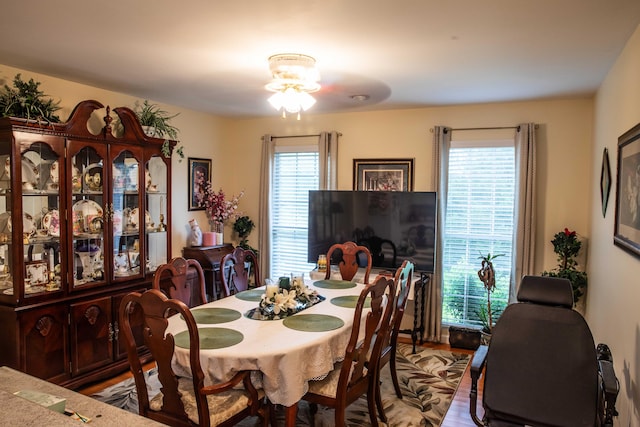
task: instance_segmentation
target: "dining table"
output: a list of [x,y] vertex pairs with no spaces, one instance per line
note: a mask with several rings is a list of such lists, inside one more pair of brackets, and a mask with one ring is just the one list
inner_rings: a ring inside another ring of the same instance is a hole
[[[356,302],[365,285],[351,281],[335,280],[306,280],[305,284],[311,289],[317,291],[321,301],[296,313],[277,320],[263,320],[258,311],[258,305],[266,290],[264,286],[252,289],[190,309],[198,326],[200,342],[200,359],[205,378],[205,385],[230,380],[237,372],[247,370],[252,371],[252,381],[257,388],[262,388],[270,402],[285,407],[285,426],[294,426],[297,414],[297,404],[308,390],[308,381],[324,379],[334,368],[334,364],[344,359],[346,348],[352,331]],[[177,375],[190,377],[189,347],[187,326],[180,315],[170,317],[167,332],[174,335],[176,344],[172,365]],[[366,304],[362,316],[366,316],[369,310]],[[364,322],[360,322],[360,335],[364,329]]]

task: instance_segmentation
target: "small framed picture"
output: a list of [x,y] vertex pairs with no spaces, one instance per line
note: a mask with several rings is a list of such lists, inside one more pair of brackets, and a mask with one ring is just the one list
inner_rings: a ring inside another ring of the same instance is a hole
[[49,273],[47,263],[44,261],[33,261],[25,263],[25,286],[42,286],[48,284],[49,280]]
[[414,159],[353,159],[353,186],[354,190],[365,191],[413,191],[413,171]]
[[202,201],[204,197],[205,185],[211,178],[211,171],[212,163],[211,159],[192,158],[188,158],[188,165],[189,177],[188,181],[189,185],[188,192],[188,211],[205,210]]
[[614,234],[614,244],[624,249],[634,255],[640,258],[640,123],[618,138],[618,149],[616,191],[616,208]]

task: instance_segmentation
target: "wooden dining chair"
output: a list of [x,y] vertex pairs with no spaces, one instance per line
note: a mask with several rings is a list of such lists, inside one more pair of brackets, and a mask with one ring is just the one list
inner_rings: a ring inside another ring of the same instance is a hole
[[387,418],[383,407],[380,389],[380,372],[385,365],[390,362],[390,372],[395,392],[398,398],[402,400],[402,394],[400,388],[396,370],[396,357],[398,337],[411,286],[411,283],[414,270],[414,264],[406,259],[401,266],[396,270],[394,278],[397,291],[394,305],[394,309],[387,332],[382,341],[382,346],[379,363],[375,370],[376,380],[371,383],[374,388],[369,392],[374,394],[379,416],[382,421],[387,422]]
[[[263,426],[268,426],[269,414],[268,406],[260,404],[264,394],[256,390],[250,380],[250,371],[240,371],[227,382],[204,386],[204,375],[200,362],[200,346],[198,329],[192,314],[187,305],[177,299],[169,299],[158,289],[151,289],[141,294],[136,292],[130,293],[123,298],[119,313],[120,326],[124,336],[130,367],[135,380],[140,415],[171,426],[233,426],[246,417],[256,415],[261,416]],[[172,367],[172,360],[175,349],[174,336],[167,332],[168,317],[175,313],[182,316],[187,324],[189,336],[190,366],[193,378],[178,377]],[[162,385],[161,391],[150,399],[142,366],[133,332],[134,313],[138,316],[142,310],[144,343],[157,363],[158,377]],[[235,387],[242,382],[245,388]]]
[[351,281],[357,272],[366,257],[366,261],[364,280],[365,285],[369,283],[369,277],[372,266],[372,255],[367,247],[358,245],[353,242],[349,241],[341,244],[335,244],[330,247],[327,253],[327,266],[325,279],[331,279],[331,265],[337,265],[343,280]]
[[[377,425],[374,395],[370,382],[377,380],[374,367],[378,366],[381,348],[380,343],[389,325],[393,307],[393,300],[388,297],[395,294],[395,287],[394,280],[380,275],[374,283],[366,285],[359,297],[355,308],[353,325],[343,361],[336,363],[333,370],[322,380],[316,381],[309,381],[309,391],[301,398],[311,403],[312,416],[316,413],[318,403],[335,409],[335,426],[340,427],[345,425],[345,416],[346,408],[363,394],[367,394],[367,399],[371,425]],[[369,297],[371,309],[365,316],[364,337],[359,337],[362,314],[367,297]]]
[[183,302],[190,308],[207,303],[204,274],[201,266],[198,261],[191,259],[187,259],[180,257],[175,257],[165,264],[160,265],[155,272],[153,278],[152,287],[161,291],[168,297],[172,299],[177,299]]
[[238,246],[230,253],[224,256],[221,261],[223,292],[227,296],[249,289],[249,279],[253,274],[256,287],[261,286],[261,282],[260,277],[257,256],[253,250],[243,248]]

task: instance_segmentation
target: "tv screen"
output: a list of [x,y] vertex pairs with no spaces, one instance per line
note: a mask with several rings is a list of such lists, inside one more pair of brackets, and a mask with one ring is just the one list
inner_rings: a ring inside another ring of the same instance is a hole
[[433,272],[434,267],[436,217],[436,192],[343,191],[320,190],[309,192],[308,262],[315,263],[319,254],[326,254],[332,244],[353,241],[360,245],[368,247],[372,255],[373,267],[385,269],[397,269],[406,258],[415,264],[416,271]]

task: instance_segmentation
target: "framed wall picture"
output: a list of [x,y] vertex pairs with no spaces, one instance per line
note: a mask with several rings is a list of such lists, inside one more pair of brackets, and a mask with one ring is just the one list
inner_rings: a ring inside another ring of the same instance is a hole
[[618,138],[617,182],[616,187],[616,209],[614,233],[614,244],[626,250],[636,256],[640,257],[640,123]]
[[188,184],[188,211],[204,210],[204,206],[201,205],[201,201],[204,194],[206,183],[211,180],[211,171],[212,163],[211,159],[192,158],[188,158],[188,169],[189,173]]
[[601,202],[603,218],[606,217],[606,212],[610,193],[611,183],[611,175],[609,158],[608,149],[605,147],[603,151],[602,165],[601,170],[600,184],[601,196]]
[[414,159],[353,159],[353,186],[354,190],[367,191],[413,191],[413,171]]

